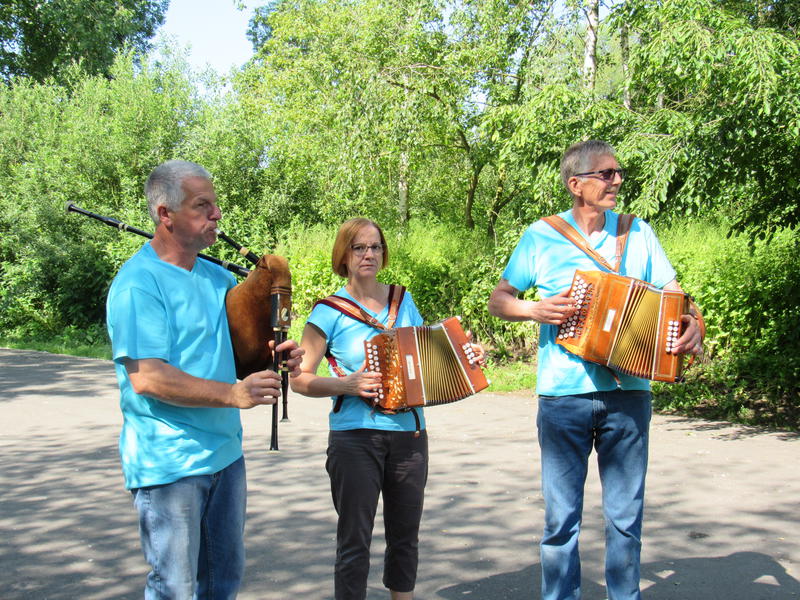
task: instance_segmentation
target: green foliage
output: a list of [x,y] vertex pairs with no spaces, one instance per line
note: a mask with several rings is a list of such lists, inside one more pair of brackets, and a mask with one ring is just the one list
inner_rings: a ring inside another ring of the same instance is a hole
[[0,170],[0,323],[6,335],[33,336],[58,333],[68,326],[84,328],[102,321],[104,296],[112,274],[142,241],[126,235],[117,246],[111,242],[118,234],[63,209],[68,201],[98,213],[110,215],[145,230],[153,228],[148,222],[141,185],[152,167],[174,154],[184,128],[191,126],[193,108],[189,82],[174,70],[151,70],[147,65],[135,73],[129,56],[121,56],[113,70],[114,78],[88,77],[74,70],[70,88],[20,80],[13,87],[0,87]]
[[544,25],[552,19],[549,1],[522,5],[508,1],[472,2],[445,5],[427,0],[408,2],[319,2],[308,0],[297,2],[277,2],[256,19],[269,33],[256,59],[237,84],[242,100],[268,133],[268,169],[283,183],[281,192],[300,196],[286,204],[295,204],[308,193],[325,201],[315,203],[319,218],[332,225],[353,213],[369,215],[382,223],[416,218],[462,224],[469,228],[481,223],[493,234],[497,217],[506,206],[521,204],[530,185],[528,156],[503,157],[499,122],[492,113],[524,102],[523,90],[537,49],[551,33]]
[[800,312],[797,307],[800,294],[800,243],[796,231],[785,229],[775,234],[769,243],[751,241],[744,235],[726,236],[723,227],[700,223],[687,224],[682,222],[675,225],[662,235],[662,241],[679,274],[678,278],[685,290],[695,296],[706,320],[707,334],[705,363],[690,370],[686,387],[660,387],[660,401],[663,405],[682,408],[697,406],[699,410],[722,417],[797,426],[800,422]]
[[[716,209],[730,216],[736,231],[747,231],[766,238],[771,232],[800,223],[800,163],[795,159],[800,153],[800,40],[794,35],[761,25],[765,19],[748,17],[746,10],[729,11],[713,0],[685,0],[655,1],[630,1],[620,6],[612,23],[618,28],[623,22],[639,36],[639,43],[632,47],[630,65],[633,106],[639,121],[620,143],[620,149],[635,171],[631,209],[644,216],[653,215],[658,207],[672,213],[698,214],[702,210]],[[759,15],[759,3],[726,3],[751,6],[750,15]],[[709,165],[713,165],[713,176],[709,176]]]
[[29,77],[38,81],[44,81],[51,77],[62,82],[69,79],[65,72],[74,63],[79,63],[86,73],[110,75],[116,52],[127,47],[142,53],[149,48],[149,40],[163,22],[169,0],[51,0],[44,2],[32,0],[4,0],[0,8],[0,78],[8,82],[17,77]]

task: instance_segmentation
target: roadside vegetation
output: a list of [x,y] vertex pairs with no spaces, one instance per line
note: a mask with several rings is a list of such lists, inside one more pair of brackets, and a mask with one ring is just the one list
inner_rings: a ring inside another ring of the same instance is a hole
[[[14,4],[0,15],[0,49],[17,49],[0,57],[0,345],[103,357],[110,355],[104,328],[104,298],[115,271],[145,240],[64,210],[67,202],[150,231],[141,184],[155,164],[176,157],[200,162],[213,173],[223,212],[222,230],[257,253],[278,252],[290,259],[294,283],[295,337],[314,301],[342,285],[329,266],[330,247],[338,223],[357,214],[373,218],[386,229],[392,258],[383,280],[407,285],[428,322],[457,314],[489,350],[493,390],[532,389],[537,327],[490,318],[485,303],[524,227],[569,205],[558,179],[558,160],[569,143],[591,137],[610,141],[628,172],[620,209],[646,219],[655,227],[683,285],[703,309],[708,327],[705,355],[688,372],[686,385],[655,385],[658,410],[794,428],[800,427],[800,159],[800,13],[793,3],[738,0],[619,1],[601,15],[594,42],[585,20],[598,2],[423,1],[276,1],[259,8],[251,25],[253,60],[239,72],[201,79],[168,47],[156,59],[141,35],[90,62],[22,60],[25,46],[2,37],[15,29]],[[149,34],[162,20],[164,2],[137,2],[142,27],[127,23],[118,31]],[[207,252],[241,265],[242,257],[219,242]]]

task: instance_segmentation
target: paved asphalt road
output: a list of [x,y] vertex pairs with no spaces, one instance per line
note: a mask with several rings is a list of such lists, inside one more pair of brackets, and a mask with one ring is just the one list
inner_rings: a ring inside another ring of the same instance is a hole
[[[0,600],[139,599],[146,568],[139,548],[136,521],[129,494],[123,489],[116,444],[120,423],[116,384],[111,362],[0,348]],[[653,417],[642,571],[644,595],[647,600],[756,600],[800,598],[800,439],[799,435],[676,417]],[[483,393],[468,400],[427,410],[431,460],[422,535],[417,600],[526,600],[539,598],[538,540],[543,518],[535,424],[535,403],[532,396]],[[247,600],[330,599],[335,523],[324,467],[328,401],[290,396],[290,423],[280,426],[280,452],[268,452],[268,409],[243,412],[249,484],[246,581],[239,598]],[[596,469],[590,471],[582,539],[584,600],[604,600],[602,524]],[[376,529],[369,599],[388,598],[380,583],[382,548],[380,531]]]

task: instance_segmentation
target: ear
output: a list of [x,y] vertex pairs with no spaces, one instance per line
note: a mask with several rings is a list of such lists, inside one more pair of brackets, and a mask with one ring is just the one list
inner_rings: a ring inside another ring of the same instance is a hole
[[567,188],[572,197],[581,197],[581,181],[578,177],[572,176],[567,181]]
[[172,223],[171,215],[169,209],[164,205],[159,205],[157,208],[157,215],[161,224],[164,224],[167,228],[171,227]]

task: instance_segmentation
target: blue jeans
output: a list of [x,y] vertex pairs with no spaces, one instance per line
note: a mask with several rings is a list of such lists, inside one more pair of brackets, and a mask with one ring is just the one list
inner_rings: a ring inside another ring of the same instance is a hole
[[589,456],[594,445],[597,455],[605,520],[606,554],[605,574],[608,600],[637,600],[641,598],[639,587],[641,538],[645,482],[648,458],[648,432],[651,414],[650,391],[616,391],[556,397],[540,396],[537,420],[542,468],[542,487],[545,504],[545,525],[541,543],[542,585],[542,600],[579,599],[581,575],[578,540],[582,516],[584,489]]
[[140,536],[145,557],[152,569],[148,575],[144,596],[146,600],[186,600],[195,599],[224,600],[236,597],[243,575],[245,562],[243,536],[246,500],[245,458],[241,458],[216,474],[185,477],[173,483],[131,490],[139,517]]

